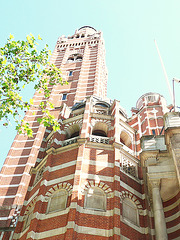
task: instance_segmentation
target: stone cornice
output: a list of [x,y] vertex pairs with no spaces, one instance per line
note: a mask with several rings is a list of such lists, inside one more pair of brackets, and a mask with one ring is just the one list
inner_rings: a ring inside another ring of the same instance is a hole
[[77,139],[78,144],[79,146],[87,143],[87,138],[81,138]]
[[71,122],[81,119],[83,119],[84,114],[81,114],[76,116],[63,120],[63,124],[71,123]]
[[160,151],[158,150],[153,150],[149,151],[144,151],[140,153],[141,164],[143,168],[145,165],[145,161],[150,158],[153,159],[151,158],[156,159],[157,159],[157,157]]
[[65,152],[78,148],[79,146],[78,142],[72,144],[70,144],[66,146],[55,149],[56,150],[52,153],[55,155],[60,153]]
[[101,149],[113,151],[114,149],[112,145],[112,144],[97,143],[95,142],[87,142],[86,147],[90,147],[98,149]]
[[42,160],[36,167],[32,167],[30,171],[30,174],[36,174],[46,163],[48,157],[51,153],[51,150],[50,153],[45,156]]
[[113,144],[114,148],[122,149],[123,148],[123,144],[121,143],[114,142]]
[[167,179],[176,179],[176,175],[175,172],[157,172],[153,173],[147,173],[147,177],[148,181],[153,181],[161,179],[165,178],[163,179],[165,179],[169,178]]
[[92,118],[103,119],[110,120],[114,120],[114,116],[110,115],[106,115],[94,113],[90,113],[92,114],[90,115]]

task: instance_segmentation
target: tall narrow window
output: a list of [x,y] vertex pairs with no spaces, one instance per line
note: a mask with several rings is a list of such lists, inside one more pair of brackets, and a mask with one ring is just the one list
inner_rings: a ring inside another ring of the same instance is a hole
[[67,96],[67,94],[63,94],[62,99],[62,100],[66,100]]
[[73,71],[71,71],[73,70],[69,71],[69,76],[72,76],[73,75]]
[[123,201],[123,218],[133,223],[134,224],[139,225],[138,212],[137,206],[136,205],[133,201],[128,198],[125,198]]
[[51,196],[50,201],[48,207],[48,211],[47,211],[48,213],[56,211],[64,210],[66,207],[68,194],[66,190],[64,189],[62,189],[57,191]]
[[85,208],[91,209],[95,210],[106,211],[106,195],[103,190],[97,187],[93,187],[95,188],[89,188],[85,198]]
[[153,135],[156,135],[155,129],[153,129],[152,132]]

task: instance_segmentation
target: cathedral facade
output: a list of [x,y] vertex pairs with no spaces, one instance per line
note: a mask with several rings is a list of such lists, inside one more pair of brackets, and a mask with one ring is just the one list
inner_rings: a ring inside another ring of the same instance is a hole
[[[180,219],[179,182],[180,160],[180,113],[171,111],[162,95],[150,92],[140,97],[132,111],[132,115],[129,119],[126,112],[120,105],[119,100],[111,100],[107,98],[107,71],[105,61],[105,47],[102,33],[89,26],[84,26],[76,31],[72,36],[61,36],[58,40],[50,61],[61,69],[63,78],[67,81],[68,85],[51,86],[51,94],[50,99],[54,106],[52,112],[59,122],[61,127],[59,131],[54,132],[50,126],[46,128],[38,123],[37,118],[43,115],[38,109],[31,108],[26,114],[25,121],[29,122],[33,130],[33,138],[30,139],[22,135],[17,135],[14,141],[1,171],[0,224],[0,240],[13,239],[42,239],[49,240],[64,239],[68,240],[83,239],[94,239],[101,240],[110,239],[133,240],[152,240],[180,239]],[[43,93],[35,93],[33,98],[36,105],[44,99]]]

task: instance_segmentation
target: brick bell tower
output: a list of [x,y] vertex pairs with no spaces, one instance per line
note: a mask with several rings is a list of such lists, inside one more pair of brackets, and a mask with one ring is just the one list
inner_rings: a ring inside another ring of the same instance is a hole
[[[33,116],[34,108],[27,112],[25,119],[32,124],[34,131],[34,139],[28,139],[22,135],[17,135],[6,160],[1,173],[1,187],[2,191],[1,198],[1,231],[0,240],[13,239],[76,240],[88,239],[101,240],[119,239],[124,240],[147,240],[178,239],[178,205],[178,183],[172,157],[171,148],[165,146],[164,136],[159,134],[165,132],[165,137],[169,142],[173,141],[168,134],[179,131],[165,127],[165,131],[161,131],[163,127],[163,114],[167,118],[169,110],[166,105],[165,100],[159,93],[148,93],[139,98],[136,105],[132,110],[132,117],[128,118],[126,112],[120,105],[119,101],[106,98],[107,76],[104,41],[102,37],[102,33],[89,26],[84,26],[76,31],[74,35],[68,37],[62,36],[58,39],[51,61],[61,69],[64,77],[70,84],[62,86],[58,85],[53,87],[51,93],[51,100],[55,106],[53,113],[59,120],[62,129],[54,133],[51,128],[45,128],[37,123],[36,119],[42,114],[38,111]],[[172,142],[176,163],[178,160],[178,146]],[[43,99],[43,95],[35,93],[34,100],[37,104]],[[177,122],[177,116],[172,114],[171,118],[175,117]]]
[[[77,30],[74,35],[67,37],[63,36],[59,37],[50,61],[60,68],[64,79],[68,81],[68,85],[60,86],[62,85],[53,86],[52,88],[50,100],[54,104],[55,108],[52,112],[56,117],[60,116],[64,117],[64,113],[67,116],[70,110],[73,105],[89,96],[99,96],[105,99],[107,88],[107,71],[105,63],[105,48],[102,33],[89,26],[85,26]],[[16,217],[19,213],[30,181],[30,169],[37,162],[42,160],[37,157],[44,153],[45,149],[41,147],[44,136],[48,134],[50,130],[46,129],[41,125],[38,125],[37,118],[42,116],[42,112],[32,107],[26,114],[24,119],[29,123],[33,130],[33,139],[20,135],[16,136],[0,173],[0,228],[4,231],[13,230],[16,222]],[[33,98],[34,100],[34,104],[37,105],[43,100],[43,94],[35,93]]]

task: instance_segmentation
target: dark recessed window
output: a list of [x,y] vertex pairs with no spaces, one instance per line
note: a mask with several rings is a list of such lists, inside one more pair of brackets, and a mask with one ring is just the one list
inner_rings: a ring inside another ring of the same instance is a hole
[[66,100],[67,96],[67,94],[63,94],[62,99],[62,100]]
[[77,56],[76,61],[82,61],[82,56]]
[[[78,54],[74,54],[72,55],[68,58],[67,63],[77,62],[82,61],[83,58],[82,55]],[[78,46],[76,45],[80,45],[76,43],[75,45]],[[74,44],[73,45],[74,47]]]
[[152,130],[152,134],[155,135],[156,135],[156,134],[155,130]]
[[72,76],[73,75],[73,71],[69,71],[69,76]]

